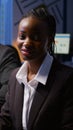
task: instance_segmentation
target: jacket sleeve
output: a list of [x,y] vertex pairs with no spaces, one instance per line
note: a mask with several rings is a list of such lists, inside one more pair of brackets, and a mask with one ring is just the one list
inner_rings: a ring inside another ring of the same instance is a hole
[[10,46],[2,46],[1,44],[0,48],[2,51],[0,57],[0,109],[1,107],[5,101],[5,97],[7,90],[8,83],[10,75],[13,70],[14,69],[20,66],[21,66],[21,62],[17,51],[14,47]]
[[2,106],[0,116],[0,130],[12,130],[12,123],[9,110],[9,92],[7,92],[6,99],[6,101],[4,105]]
[[73,75],[71,75],[66,83],[66,85],[64,86],[66,86],[63,97],[63,104],[64,106],[62,114],[64,114],[62,116],[61,125],[63,130],[73,130]]
[[[13,106],[14,100],[13,99],[15,96],[14,92],[16,89],[15,90],[16,85],[15,87],[16,81],[15,77],[17,72],[19,68],[17,68],[15,69],[14,70],[11,74],[10,78],[9,79],[8,86],[8,90],[5,97],[5,102],[1,109],[0,118],[0,130],[15,130],[12,119],[13,115],[12,116],[11,111],[13,112],[13,108],[14,104]],[[13,98],[11,95],[11,92],[13,94]],[[14,91],[12,92],[12,87]],[[14,118],[13,119],[14,121]]]
[[3,50],[3,52],[0,57],[1,58],[0,63],[0,78],[1,76],[0,81],[2,83],[4,83],[9,80],[9,77],[13,69],[15,69],[17,67],[21,66],[21,62],[17,51],[14,47],[10,46],[6,46]]

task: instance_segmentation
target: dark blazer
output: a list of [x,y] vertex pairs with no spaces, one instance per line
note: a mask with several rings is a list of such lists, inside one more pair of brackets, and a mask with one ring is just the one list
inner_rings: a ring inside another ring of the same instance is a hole
[[[48,78],[47,82],[45,86],[40,83],[38,85],[33,101],[30,112],[28,124],[28,130],[73,130],[73,68],[66,67],[63,65],[62,65],[55,60],[54,60],[51,68],[50,73],[48,76]],[[6,129],[10,128],[9,130],[13,129],[11,130],[22,130],[22,116],[23,98],[24,90],[25,86],[19,84],[16,79],[15,77],[18,70],[15,70],[12,74],[12,75],[9,82],[9,87],[10,85],[6,98],[6,102],[3,107],[2,110],[1,115],[0,113],[0,130],[6,130],[5,128],[8,128]],[[5,129],[1,129],[2,128],[4,128]],[[10,111],[10,115],[9,113]]]
[[0,44],[0,109],[3,104],[5,100],[5,96],[7,91],[7,86],[10,75],[13,69],[17,67],[21,66],[21,62],[17,51],[14,47]]

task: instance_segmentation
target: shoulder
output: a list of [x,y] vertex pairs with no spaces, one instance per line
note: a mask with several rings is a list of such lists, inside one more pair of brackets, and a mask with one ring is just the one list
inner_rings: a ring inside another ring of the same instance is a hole
[[64,64],[60,62],[56,59],[54,58],[53,62],[53,66],[58,70],[60,70],[66,72],[73,72],[73,68]]
[[1,49],[4,50],[13,50],[13,47],[10,45],[6,45],[0,44],[0,51]]
[[12,72],[10,77],[13,78],[11,77],[15,78],[16,76],[16,74],[20,68],[21,67],[16,67],[18,68],[15,68]]
[[0,44],[0,50],[2,50],[1,53],[5,53],[8,52],[8,54],[14,52],[14,53],[18,53],[16,49],[16,48],[11,45],[4,45]]
[[0,45],[0,50],[3,50],[1,51],[0,52],[0,60],[1,62],[6,60],[10,61],[8,60],[13,61],[16,63],[17,60],[17,64],[20,65],[21,65],[21,62],[17,49],[11,45]]
[[66,79],[66,80],[71,77],[73,78],[73,68],[63,64],[58,61],[59,60],[54,59],[53,62],[51,69],[52,72],[56,74],[54,74],[57,78]]
[[11,89],[12,86],[13,89],[16,85],[17,83],[18,85],[18,82],[16,78],[16,75],[20,67],[16,68],[15,68],[12,72],[9,79],[8,85]]
[[0,51],[1,49],[0,54],[0,58],[3,57],[9,56],[9,55],[17,53],[16,49],[14,47],[7,45],[1,45],[0,43]]

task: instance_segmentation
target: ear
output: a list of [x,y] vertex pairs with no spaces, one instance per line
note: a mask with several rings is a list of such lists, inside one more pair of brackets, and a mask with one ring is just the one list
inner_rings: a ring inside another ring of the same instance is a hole
[[55,41],[54,42],[54,37],[50,36],[48,39],[48,50],[50,54],[53,54],[54,47]]
[[49,48],[51,44],[52,44],[54,40],[52,36],[49,36],[48,39],[48,48]]

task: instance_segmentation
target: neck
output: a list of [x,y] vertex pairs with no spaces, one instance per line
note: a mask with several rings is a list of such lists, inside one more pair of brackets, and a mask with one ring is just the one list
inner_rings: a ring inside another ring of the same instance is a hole
[[28,64],[28,75],[27,73],[28,80],[30,80],[34,78],[40,67],[46,55],[46,53],[40,60],[38,59],[33,61],[29,61]]

